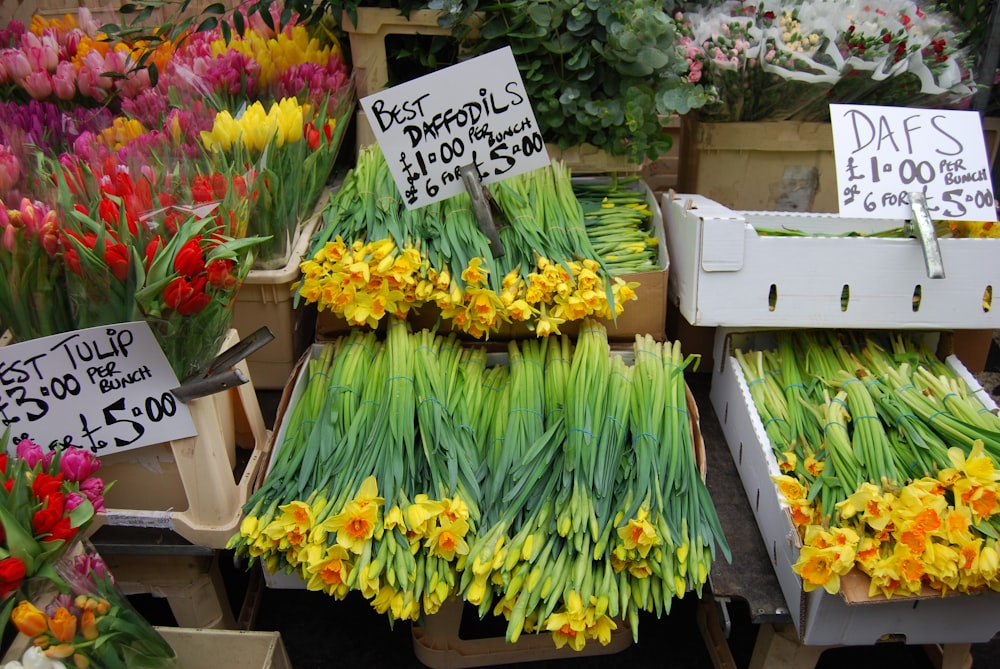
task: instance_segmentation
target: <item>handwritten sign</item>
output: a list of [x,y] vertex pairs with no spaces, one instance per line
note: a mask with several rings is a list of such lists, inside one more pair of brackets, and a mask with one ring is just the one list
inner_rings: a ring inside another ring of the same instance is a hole
[[486,184],[545,166],[550,161],[510,47],[505,47],[368,96],[360,100],[407,208],[412,209],[454,196],[464,191],[459,168],[475,163],[482,183]]
[[931,215],[934,220],[997,221],[995,201],[980,117],[977,112],[950,110],[830,104],[841,215],[872,218],[913,218],[908,199],[910,192],[923,192]]
[[75,446],[86,448],[100,457],[174,439],[194,436],[196,431],[187,406],[175,399],[169,390],[179,385],[177,379],[147,323],[141,321],[92,328],[41,338],[0,348],[0,421],[10,432],[13,444],[27,437],[42,446],[54,449]]

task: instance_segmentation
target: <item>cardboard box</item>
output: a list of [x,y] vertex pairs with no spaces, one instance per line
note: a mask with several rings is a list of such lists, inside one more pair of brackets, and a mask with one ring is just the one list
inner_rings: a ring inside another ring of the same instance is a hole
[[671,263],[670,292],[682,315],[693,325],[704,326],[947,329],[994,329],[1000,326],[1000,311],[993,302],[994,286],[1000,286],[1000,239],[938,239],[946,278],[928,279],[921,242],[911,238],[837,237],[758,235],[756,228],[787,228],[822,234],[884,230],[902,226],[903,220],[842,218],[833,214],[807,214],[767,211],[736,211],[704,196],[669,193],[662,196],[662,204]]
[[[831,213],[840,211],[834,157],[833,135],[830,123],[766,122],[702,123],[690,113],[682,118],[682,144],[677,189],[683,192],[698,193],[734,209]],[[984,118],[983,122],[986,147],[991,163],[995,158],[1000,137],[1000,119]]]
[[[633,341],[636,334],[649,334],[659,341],[666,339],[667,296],[670,267],[670,258],[661,210],[653,193],[644,182],[643,187],[651,213],[650,229],[657,239],[659,270],[644,272],[623,274],[619,277],[627,282],[637,282],[636,300],[625,303],[623,312],[616,320],[598,319],[607,328],[609,340],[617,342]],[[427,304],[411,312],[410,321],[416,329],[437,327],[439,332],[446,333],[451,331],[450,321],[440,321],[440,309],[433,304]],[[316,336],[317,341],[331,340],[348,331],[351,326],[343,319],[327,311],[320,311],[317,317]],[[511,323],[502,325],[499,331],[490,335],[490,341],[500,341],[537,336],[522,323]],[[559,326],[562,333],[574,335],[578,332],[579,323],[569,322]],[[581,183],[597,182],[607,177],[580,177],[573,180]],[[470,341],[482,341],[463,334],[463,339]]]
[[[771,477],[781,473],[738,362],[731,352],[736,348],[755,348],[773,345],[773,331],[740,332],[730,329],[718,328],[714,356],[722,363],[713,374],[710,397],[741,479],[798,635],[803,645],[871,645],[887,635],[904,638],[909,644],[926,643],[956,644],[987,642],[1000,630],[1000,593],[991,591],[978,594],[959,594],[943,596],[936,592],[926,597],[898,597],[874,600],[867,598],[867,577],[856,570],[842,579],[842,593],[832,596],[822,589],[804,593],[801,578],[791,570],[800,552],[799,535]],[[963,377],[970,388],[979,388],[974,379],[953,355],[945,361]],[[995,404],[982,390],[976,394],[986,407],[995,408]]]
[[252,631],[162,627],[157,626],[157,630],[176,652],[179,666],[185,669],[291,669],[291,663],[279,631]]
[[233,308],[232,326],[240,332],[250,333],[265,325],[274,336],[273,340],[247,358],[251,378],[256,388],[267,389],[280,389],[284,387],[295,364],[314,336],[314,326],[306,316],[307,310],[304,305],[293,307],[294,292],[293,285],[301,276],[299,265],[308,250],[311,237],[319,222],[318,212],[299,229],[288,260],[284,267],[276,270],[251,270],[239,292]]

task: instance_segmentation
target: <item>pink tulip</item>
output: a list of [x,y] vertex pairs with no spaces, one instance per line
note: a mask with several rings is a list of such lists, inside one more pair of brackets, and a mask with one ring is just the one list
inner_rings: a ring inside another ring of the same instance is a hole
[[30,96],[37,100],[44,100],[51,96],[53,91],[51,76],[45,70],[37,70],[32,72],[20,81],[21,85]]
[[86,496],[78,492],[70,492],[66,495],[64,503],[66,511],[71,511],[80,506],[83,501],[87,499]]
[[101,26],[101,22],[95,19],[87,7],[80,7],[77,11],[77,23],[83,31],[90,36],[96,35]]
[[29,467],[34,468],[36,465],[44,460],[44,453],[41,447],[30,439],[22,439],[17,443],[16,450],[16,454],[18,458],[26,462]]
[[21,164],[19,158],[4,145],[0,145],[0,194],[6,193],[17,185],[21,177]]
[[52,88],[56,97],[61,100],[71,100],[76,94],[76,73],[75,69],[71,63],[67,61],[59,62],[56,71],[51,77]]
[[96,512],[101,512],[105,510],[103,494],[105,489],[105,485],[102,479],[95,477],[91,477],[79,483],[80,492],[87,496],[93,505]]
[[32,72],[30,63],[26,55],[21,50],[8,48],[0,51],[0,61],[2,61],[11,80],[17,81],[29,75]]
[[101,466],[101,462],[87,451],[81,448],[69,448],[62,452],[59,462],[60,471],[65,475],[66,479],[77,482],[82,482],[93,475]]
[[26,55],[32,70],[43,70],[47,72],[53,72],[59,61],[58,45],[53,36],[41,37],[29,32],[22,37],[21,50]]

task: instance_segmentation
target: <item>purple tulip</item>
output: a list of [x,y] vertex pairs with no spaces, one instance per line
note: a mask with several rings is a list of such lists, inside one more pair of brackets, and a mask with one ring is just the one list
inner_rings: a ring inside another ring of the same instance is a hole
[[59,462],[60,470],[68,480],[81,482],[90,477],[101,467],[101,461],[82,448],[69,448],[62,452]]
[[39,445],[29,439],[23,439],[17,443],[16,450],[17,457],[27,463],[29,467],[34,468],[38,463],[43,462],[45,454]]
[[80,492],[88,498],[93,506],[96,512],[102,512],[105,510],[104,499],[105,484],[101,478],[97,477],[91,477],[79,483]]
[[80,506],[87,499],[86,496],[78,492],[70,492],[66,495],[64,503],[66,511],[71,511]]

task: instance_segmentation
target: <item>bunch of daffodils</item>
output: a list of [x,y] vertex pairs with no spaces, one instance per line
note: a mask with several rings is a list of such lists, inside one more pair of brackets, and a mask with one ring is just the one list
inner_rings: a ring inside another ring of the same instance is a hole
[[[377,327],[387,314],[402,318],[424,306],[436,310],[458,330],[482,339],[511,323],[541,335],[558,334],[563,323],[595,317],[613,321],[635,297],[637,284],[612,275],[608,266],[615,262],[621,271],[657,268],[649,258],[652,245],[646,232],[635,245],[623,242],[624,228],[648,224],[648,209],[622,204],[620,210],[632,213],[616,218],[586,215],[565,168],[559,163],[494,185],[494,197],[510,224],[498,230],[506,254],[493,258],[486,236],[479,229],[467,193],[415,210],[407,210],[377,145],[361,151],[356,164],[323,213],[325,224],[315,236],[296,285],[298,297],[347,320],[348,324]],[[602,240],[603,252],[598,251],[588,235],[591,230]],[[618,185],[604,186],[605,193],[613,193]]]
[[781,334],[777,349],[736,352],[781,472],[774,480],[804,545],[793,568],[802,578],[806,592],[822,587],[833,594],[839,590],[840,578],[855,568],[870,576],[870,594],[888,597],[914,595],[929,587],[942,592],[973,592],[987,588],[999,590],[997,538],[1000,529],[997,462],[1000,457],[1000,418],[985,408],[961,379],[917,340],[903,335],[892,336],[890,351],[873,335],[803,332]]
[[663,613],[688,590],[701,590],[717,551],[730,554],[700,473],[687,406],[680,347],[639,338],[629,355],[612,355],[603,326],[588,319],[576,345],[567,335],[509,342],[506,360],[491,359],[482,347],[429,331],[411,332],[408,322],[392,319],[384,340],[368,329],[356,329],[316,352],[299,378],[277,439],[279,446],[261,488],[247,500],[245,520],[228,547],[261,562],[267,570],[299,575],[309,588],[339,598],[357,590],[391,620],[416,620],[456,596],[507,620],[507,639],[515,642],[522,632],[551,632],[554,644],[579,649],[592,640],[607,644],[613,631],[624,623],[637,635],[639,611]]

